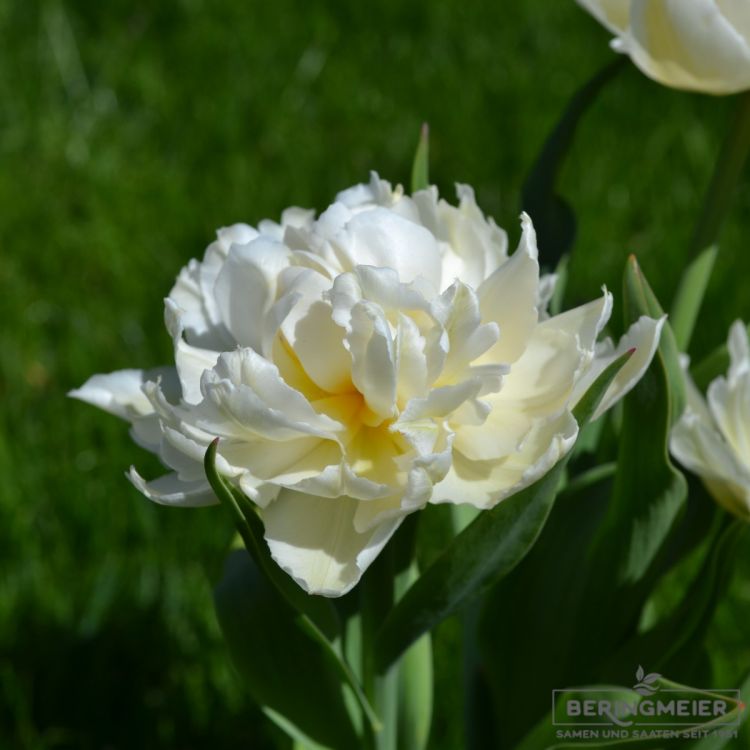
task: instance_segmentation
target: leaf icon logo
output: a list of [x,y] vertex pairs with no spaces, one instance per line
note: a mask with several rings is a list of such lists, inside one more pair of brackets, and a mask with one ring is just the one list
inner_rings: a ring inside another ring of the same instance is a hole
[[659,689],[658,687],[653,684],[663,676],[659,673],[653,673],[645,674],[645,672],[641,665],[639,665],[636,671],[636,679],[637,681],[633,689],[642,696],[649,696],[653,694]]

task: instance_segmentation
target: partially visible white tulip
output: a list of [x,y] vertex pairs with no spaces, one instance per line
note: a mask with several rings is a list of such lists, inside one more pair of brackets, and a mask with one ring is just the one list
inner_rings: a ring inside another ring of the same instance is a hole
[[750,88],[750,2],[746,0],[576,0],[617,36],[612,45],[615,50],[626,53],[646,75],[667,86],[712,94],[731,94]]
[[337,597],[352,588],[405,517],[430,502],[468,503],[483,510],[536,481],[570,450],[579,431],[572,409],[598,375],[614,359],[632,347],[638,348],[605,395],[601,412],[632,387],[653,358],[663,321],[642,317],[618,343],[596,342],[612,311],[611,295],[551,318],[544,309],[554,281],[540,278],[535,235],[530,218],[523,216],[520,246],[509,258],[505,232],[482,214],[469,187],[458,186],[458,207],[440,199],[434,186],[408,197],[374,174],[369,184],[346,189],[319,218],[297,208],[284,212],[281,223],[262,222],[257,229],[241,224],[222,230],[201,261],[190,261],[166,301],[166,324],[174,342],[176,368],[145,372],[134,370],[94,376],[72,395],[131,421],[133,439],[158,455],[173,473],[149,482],[131,468],[130,479],[147,497],[162,504],[201,505],[215,502],[201,464],[207,447],[218,436],[217,468],[258,506],[273,559],[309,592]]
[[709,386],[706,401],[688,376],[688,406],[672,431],[670,443],[671,452],[680,463],[701,478],[709,491],[720,504],[736,516],[750,520],[750,351],[746,326],[737,320],[730,329],[728,340],[730,366],[727,375],[716,378]]

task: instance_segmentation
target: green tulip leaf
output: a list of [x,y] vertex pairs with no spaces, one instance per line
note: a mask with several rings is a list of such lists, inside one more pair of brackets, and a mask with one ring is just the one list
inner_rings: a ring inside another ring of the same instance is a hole
[[296,740],[338,750],[347,750],[361,745],[355,727],[347,711],[343,684],[324,646],[310,636],[300,617],[284,600],[262,570],[243,549],[232,551],[226,559],[224,573],[215,590],[214,600],[218,619],[234,664],[241,675],[252,698],[263,708],[267,715]]
[[429,187],[429,127],[426,122],[421,126],[420,137],[413,162],[411,174],[411,194]]
[[298,629],[323,649],[329,664],[338,675],[339,679],[350,688],[370,725],[376,731],[380,731],[381,723],[365,696],[361,686],[345,659],[335,646],[332,639],[336,638],[340,628],[337,613],[329,599],[306,594],[273,560],[264,541],[262,523],[248,498],[219,474],[215,465],[218,437],[209,447],[206,453],[204,463],[208,481],[221,502],[231,510],[239,532],[256,570],[261,571],[266,580],[277,593],[279,602],[284,604],[297,619]]
[[718,251],[718,246],[712,245],[705,250],[696,258],[692,261],[682,276],[672,308],[670,318],[677,345],[680,351],[687,351],[694,328],[705,294]]
[[[658,555],[678,516],[687,495],[687,483],[681,472],[675,468],[669,457],[668,444],[670,427],[681,412],[684,401],[684,380],[673,334],[668,323],[663,329],[658,351],[651,366],[624,404],[617,469],[612,498],[602,530],[600,548],[607,563],[617,567],[614,584],[631,586],[641,580]],[[642,314],[660,318],[664,313],[635,260],[632,256],[626,267],[624,288],[626,325],[635,322]]]
[[736,568],[736,553],[747,531],[747,524],[737,519],[726,524],[722,531],[715,535],[702,565],[692,581],[682,601],[669,616],[663,618],[647,632],[637,635],[622,648],[610,662],[609,669],[616,673],[619,668],[625,668],[636,659],[644,660],[654,669],[673,674],[679,670],[684,675],[704,648],[705,638],[717,608],[727,593],[732,576]]
[[251,502],[240,490],[226,480],[216,469],[216,453],[219,442],[218,438],[211,443],[205,455],[204,465],[207,478],[218,499],[231,511],[237,528],[249,553],[257,566],[277,589],[282,597],[293,609],[306,615],[321,631],[329,639],[335,638],[339,633],[338,616],[330,600],[321,597],[308,595],[280,568],[272,558],[265,540],[262,522]]

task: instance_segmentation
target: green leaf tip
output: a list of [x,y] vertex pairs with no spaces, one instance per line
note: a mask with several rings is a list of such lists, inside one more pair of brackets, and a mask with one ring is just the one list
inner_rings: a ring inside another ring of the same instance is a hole
[[421,127],[419,140],[415,154],[411,174],[411,192],[413,193],[425,189],[429,186],[429,125],[425,122]]

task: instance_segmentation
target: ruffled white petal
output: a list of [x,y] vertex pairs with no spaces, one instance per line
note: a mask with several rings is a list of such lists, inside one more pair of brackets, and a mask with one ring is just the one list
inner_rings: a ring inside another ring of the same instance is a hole
[[[203,463],[208,446],[219,437],[215,468],[260,508],[272,556],[308,591],[337,597],[352,588],[406,515],[431,502],[465,502],[484,509],[537,480],[571,449],[578,429],[569,409],[616,352],[595,343],[611,311],[611,295],[551,319],[544,312],[553,287],[548,278],[540,284],[535,235],[529,218],[523,215],[520,248],[508,259],[506,234],[480,212],[470,187],[458,186],[459,206],[448,205],[433,187],[409,198],[373,173],[370,182],[342,192],[317,221],[310,210],[285,210],[280,223],[263,221],[257,230],[241,224],[220,231],[201,261],[188,264],[165,303],[165,321],[173,339],[176,368],[148,372],[130,371],[95,377],[71,394],[130,420],[135,441],[157,454],[173,473],[148,483],[133,469],[129,479],[155,503],[198,506],[216,501],[205,479]],[[642,343],[649,325],[643,322],[628,335]],[[618,386],[625,391],[643,369],[636,367]]]
[[658,348],[661,333],[667,316],[657,320],[643,316],[633,324],[615,347],[608,341],[604,342],[592,364],[576,384],[572,402],[575,405],[594,381],[610,364],[630,350],[634,350],[632,355],[619,371],[602,398],[591,419],[596,419],[609,409],[635,386],[649,366]]
[[376,208],[354,215],[347,224],[345,229],[337,235],[335,241],[346,270],[352,270],[359,265],[390,268],[396,271],[401,282],[408,283],[420,277],[426,280],[437,289],[441,286],[441,257],[437,242],[432,234],[423,227],[383,208]]
[[179,385],[176,381],[175,367],[166,367],[149,370],[130,369],[118,371],[108,374],[100,374],[90,377],[80,388],[69,391],[68,396],[96,406],[110,413],[129,421],[153,413],[153,409],[148,398],[143,392],[142,387],[144,383],[161,379],[170,390],[179,393]]
[[322,390],[329,393],[344,393],[352,390],[352,359],[344,344],[344,330],[333,321],[331,304],[322,296],[330,287],[330,281],[315,271],[305,268],[290,268],[280,279],[280,292],[284,295],[294,295],[297,300],[283,320],[280,329],[289,347],[309,378]]
[[195,411],[203,416],[196,424],[217,434],[254,439],[259,438],[280,441],[298,438],[305,434],[332,439],[343,426],[325,415],[316,413],[306,398],[283,381],[277,367],[251,349],[245,348],[220,355],[215,368],[204,373],[201,385],[207,407],[216,407],[215,415],[208,409]]
[[507,497],[534,483],[551,469],[572,448],[578,434],[578,426],[570,411],[565,411],[558,416],[538,421],[523,441],[519,449],[500,460],[476,461],[470,459],[454,448],[452,464],[444,480],[435,485],[431,503],[467,503],[481,509],[488,509]]
[[198,507],[216,504],[218,501],[205,478],[191,482],[186,482],[179,479],[176,473],[168,474],[151,481],[144,480],[132,466],[127,475],[134,486],[149,499],[159,504],[192,507]]
[[290,251],[283,244],[260,237],[245,245],[233,245],[221,270],[216,277],[214,293],[222,320],[238,344],[261,351],[263,334],[263,318],[276,297],[277,277],[289,265]]
[[507,260],[507,234],[490,219],[486,219],[477,205],[473,189],[467,185],[458,184],[456,188],[460,206],[453,206],[438,197],[437,189],[433,187],[420,191],[412,197],[419,214],[419,221],[432,232],[438,240],[442,257],[442,290],[458,279],[476,289],[494,270]]
[[403,518],[391,519],[364,533],[358,533],[354,528],[354,518],[359,502],[348,497],[326,498],[284,490],[262,513],[266,537],[273,559],[309,593],[333,597],[341,596],[353,588],[399,526]]
[[522,237],[518,248],[511,258],[482,283],[478,290],[482,320],[486,323],[496,323],[499,327],[499,340],[484,356],[479,362],[490,361],[512,364],[520,357],[538,320],[537,302],[539,277],[538,254],[534,229],[529,217],[525,213],[522,217]]

